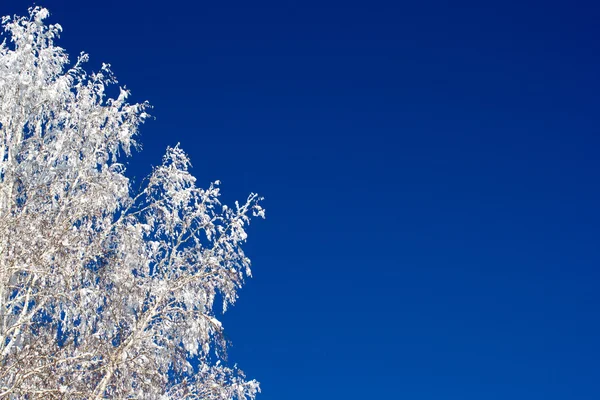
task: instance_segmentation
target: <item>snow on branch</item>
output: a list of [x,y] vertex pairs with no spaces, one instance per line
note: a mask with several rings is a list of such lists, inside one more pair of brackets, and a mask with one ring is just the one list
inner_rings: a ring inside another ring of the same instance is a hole
[[[131,154],[139,127],[148,117],[148,103],[128,104],[129,92],[122,87],[117,98],[108,98],[106,88],[117,83],[107,63],[96,74],[83,70],[88,57],[82,53],[70,68],[67,53],[54,43],[63,29],[58,24],[45,25],[48,10],[35,6],[26,17],[3,17],[2,22],[6,38],[0,46],[0,398],[21,399],[97,399],[108,398],[179,399],[254,399],[259,389],[257,381],[247,380],[240,370],[222,365],[226,350],[222,324],[215,318],[214,301],[222,298],[224,310],[237,299],[237,292],[250,272],[250,261],[242,251],[251,217],[265,217],[259,195],[251,194],[244,203],[232,208],[220,204],[219,181],[202,190],[191,175],[189,158],[178,145],[168,149],[161,165],[155,168],[140,191],[134,194],[119,158]],[[193,358],[199,361],[197,368],[189,362]]]

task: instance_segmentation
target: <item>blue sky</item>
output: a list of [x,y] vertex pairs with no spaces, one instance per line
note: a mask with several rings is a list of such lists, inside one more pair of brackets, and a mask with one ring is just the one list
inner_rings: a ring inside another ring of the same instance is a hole
[[[156,119],[142,126],[143,150],[130,159],[129,172],[138,179],[159,162],[166,146],[180,142],[191,157],[200,184],[221,179],[226,202],[256,191],[266,197],[267,219],[252,225],[247,251],[254,264],[254,275],[242,292],[239,303],[223,317],[232,346],[230,358],[263,384],[261,400],[334,399],[528,399],[600,399],[600,270],[600,138],[600,26],[600,7],[593,2],[337,1],[102,1],[39,1],[65,29],[60,43],[72,55],[88,51],[92,70],[107,61],[137,101],[150,100]],[[21,0],[0,5],[1,14],[24,14],[31,3]]]

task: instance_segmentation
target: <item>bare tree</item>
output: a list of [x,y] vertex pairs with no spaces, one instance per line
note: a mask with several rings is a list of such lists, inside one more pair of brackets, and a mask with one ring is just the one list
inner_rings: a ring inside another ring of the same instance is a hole
[[121,88],[118,98],[107,98],[105,87],[116,82],[107,64],[98,73],[87,74],[82,67],[88,56],[82,53],[71,67],[66,52],[54,43],[62,27],[43,23],[49,11],[38,7],[30,9],[27,17],[4,17],[2,22],[7,38],[0,47],[0,398],[19,399],[193,399],[254,399],[259,389],[257,381],[247,381],[240,370],[222,364],[226,348],[220,323],[214,316],[215,297],[223,298],[223,311],[236,300],[236,292],[250,273],[250,262],[240,247],[246,239],[245,229],[252,215],[265,217],[257,195],[251,194],[245,202],[232,208],[220,204],[218,181],[206,189],[198,188],[188,169],[190,160],[178,146],[168,149],[161,165],[145,180],[143,188],[134,193],[119,160],[134,148],[138,127],[147,117],[148,104],[127,104],[128,91]]

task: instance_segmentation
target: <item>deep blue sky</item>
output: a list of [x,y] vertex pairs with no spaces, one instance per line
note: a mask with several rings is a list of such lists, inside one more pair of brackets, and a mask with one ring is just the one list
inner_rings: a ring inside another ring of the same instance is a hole
[[[73,57],[82,50],[91,53],[91,69],[110,61],[119,80],[133,91],[134,100],[150,100],[156,120],[142,126],[143,151],[130,160],[129,172],[139,177],[159,162],[165,147],[180,142],[191,157],[201,185],[220,178],[227,202],[256,190],[266,197],[267,219],[252,225],[247,251],[253,260],[255,276],[242,291],[240,301],[224,318],[226,331],[234,344],[230,357],[263,385],[261,400],[400,399],[421,400],[600,399],[600,138],[600,7],[593,2],[511,1],[279,1],[39,1],[65,29],[60,43]],[[0,14],[25,13],[30,1],[3,1]]]

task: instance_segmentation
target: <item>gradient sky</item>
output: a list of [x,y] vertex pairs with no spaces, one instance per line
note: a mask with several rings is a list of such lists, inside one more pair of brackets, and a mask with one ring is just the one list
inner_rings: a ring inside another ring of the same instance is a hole
[[[247,253],[253,259],[254,275],[242,292],[238,304],[224,316],[225,329],[233,344],[230,358],[263,384],[260,400],[339,399],[475,400],[600,399],[600,136],[600,6],[597,2],[509,1],[261,1],[76,1],[44,0],[36,3],[50,8],[51,20],[64,26],[61,44],[74,57],[82,50],[91,54],[90,68],[97,70],[102,62],[110,62],[118,79],[133,91],[133,101],[150,100],[156,119],[142,126],[143,150],[129,160],[129,173],[138,179],[159,163],[166,146],[178,143],[190,154],[200,185],[220,178],[226,203],[256,191],[266,197],[267,219],[251,226]],[[4,0],[0,14],[24,14],[31,1]]]

